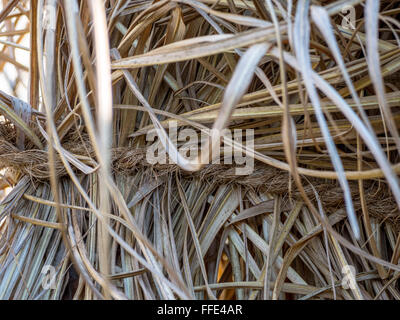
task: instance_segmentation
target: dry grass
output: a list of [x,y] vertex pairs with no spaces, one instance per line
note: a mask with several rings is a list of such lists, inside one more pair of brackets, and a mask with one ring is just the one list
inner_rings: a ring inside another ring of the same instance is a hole
[[[0,188],[14,187],[0,205],[0,299],[399,299],[400,217],[399,153],[400,97],[400,16],[399,1],[159,0],[116,0],[102,1],[53,0],[5,1],[0,12],[0,71],[7,75],[6,64],[18,70],[12,93],[0,92],[0,167]],[[179,154],[168,129],[172,121],[207,137],[198,158],[208,160],[221,143],[256,159],[253,173],[239,177],[231,164],[202,165]],[[173,163],[152,165],[145,156],[151,145],[144,137],[154,128]],[[225,129],[254,129],[254,149],[219,134]],[[45,266],[54,266],[56,273],[55,288],[48,290],[42,287]],[[349,15],[341,10],[350,3],[355,11],[354,29],[343,27],[343,19]],[[29,74],[28,97],[18,97],[17,88]],[[30,67],[18,62],[18,52],[30,50]],[[352,269],[356,281],[349,289],[342,285]],[[31,50],[20,43],[29,34]],[[30,22],[21,27],[23,18]]]

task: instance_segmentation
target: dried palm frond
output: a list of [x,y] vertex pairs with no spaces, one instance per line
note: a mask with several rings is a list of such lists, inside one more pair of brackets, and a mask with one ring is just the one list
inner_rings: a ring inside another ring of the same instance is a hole
[[[161,0],[120,0],[116,1],[40,0],[21,1],[5,0],[0,10],[0,74],[14,85],[0,85],[0,189],[13,188],[0,204],[0,299],[399,299],[400,215],[399,153],[400,149],[400,77],[399,1],[383,1]],[[10,68],[16,69],[13,80],[7,79]],[[19,58],[29,52],[25,65]],[[150,157],[155,149],[159,161]]]

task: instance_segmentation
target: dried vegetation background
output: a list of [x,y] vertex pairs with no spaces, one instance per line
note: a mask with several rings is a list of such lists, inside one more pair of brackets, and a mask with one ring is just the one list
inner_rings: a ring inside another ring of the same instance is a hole
[[[216,0],[91,0],[35,0],[25,1],[3,0],[0,12],[0,72],[3,80],[0,84],[0,189],[12,188],[0,205],[0,299],[399,299],[400,215],[399,155],[400,87],[400,1]],[[175,150],[167,131],[172,120],[182,127],[211,136],[200,153],[206,156],[222,143],[218,129],[254,129],[254,150],[226,138],[223,143],[256,159],[253,173],[238,177],[232,165],[214,164],[201,166],[180,156],[168,165],[148,164],[146,133],[156,127],[170,154]],[[53,288],[44,287],[49,265],[56,274]],[[29,55],[25,63],[18,60],[22,53]]]

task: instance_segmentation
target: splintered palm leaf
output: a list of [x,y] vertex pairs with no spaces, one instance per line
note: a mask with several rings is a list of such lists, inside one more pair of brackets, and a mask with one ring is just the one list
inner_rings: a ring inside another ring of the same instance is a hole
[[308,1],[186,0],[81,1],[71,0],[8,1],[0,5],[0,197],[4,198],[0,204],[0,299],[127,299],[138,300],[165,299],[400,299],[397,285],[400,253],[400,193],[399,182],[400,72],[399,1],[350,0]]

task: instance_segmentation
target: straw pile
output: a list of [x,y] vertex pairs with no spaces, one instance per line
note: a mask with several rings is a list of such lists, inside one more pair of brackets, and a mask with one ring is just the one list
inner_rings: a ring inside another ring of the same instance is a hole
[[[158,0],[121,0],[105,1],[51,0],[5,1],[0,12],[0,71],[6,73],[5,65],[12,65],[17,71],[14,92],[7,94],[0,86],[0,188],[13,187],[0,206],[0,299],[399,299],[400,217],[399,153],[400,97],[400,14],[399,1]],[[187,141],[173,142],[181,132],[190,132],[189,138],[200,138],[189,146],[200,149],[197,157],[207,160],[204,164],[175,151]],[[255,163],[249,172],[239,175],[237,164],[224,161],[229,156],[226,146]],[[154,145],[167,152],[167,163],[154,163],[147,158]],[[28,74],[28,98],[18,96],[18,88]],[[19,51],[29,51],[29,68],[17,60]],[[20,43],[29,35],[30,50]],[[240,132],[240,139],[233,139],[228,132]],[[147,138],[154,131],[156,144]],[[214,150],[226,150],[213,158]]]

